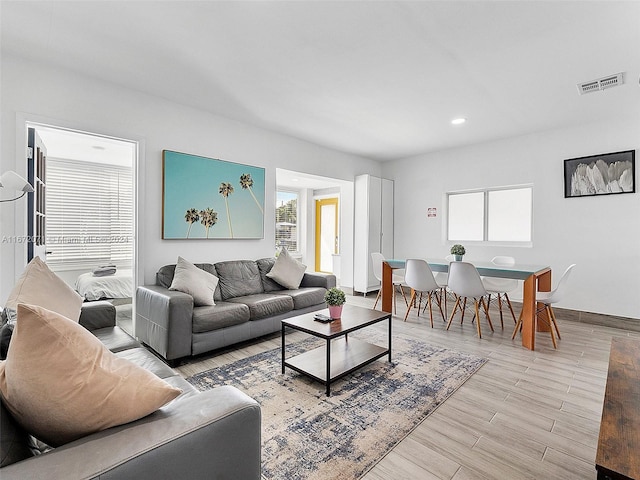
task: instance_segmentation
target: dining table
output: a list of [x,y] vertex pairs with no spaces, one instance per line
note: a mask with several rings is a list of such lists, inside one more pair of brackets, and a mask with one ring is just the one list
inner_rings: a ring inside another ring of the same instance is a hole
[[[540,310],[536,301],[536,291],[551,291],[551,266],[537,265],[517,264],[506,266],[484,261],[470,261],[476,268],[481,276],[523,280],[522,323],[522,344],[526,349],[535,350],[535,334],[536,330],[541,332],[549,330],[549,319],[545,310]],[[392,280],[393,270],[405,268],[406,261],[402,259],[387,259],[383,262],[382,297],[382,311],[391,313],[392,309],[392,299],[393,291]],[[450,262],[445,259],[425,259],[433,272],[448,272]],[[536,315],[543,321],[537,323]]]

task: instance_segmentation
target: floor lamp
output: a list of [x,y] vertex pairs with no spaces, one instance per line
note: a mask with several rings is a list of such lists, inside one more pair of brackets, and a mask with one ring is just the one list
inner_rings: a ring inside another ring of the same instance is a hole
[[17,200],[23,196],[28,193],[34,192],[32,185],[26,180],[15,172],[10,170],[6,172],[0,176],[0,188],[4,188],[16,191],[21,191],[22,193],[15,198],[5,199],[0,200],[0,202],[8,202]]

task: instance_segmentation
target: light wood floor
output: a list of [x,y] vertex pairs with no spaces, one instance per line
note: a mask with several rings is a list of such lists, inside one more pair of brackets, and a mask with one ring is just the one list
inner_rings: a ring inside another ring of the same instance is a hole
[[[619,329],[564,320],[557,315],[562,339],[554,351],[549,334],[538,333],[534,353],[522,347],[519,336],[512,342],[513,319],[505,314],[505,330],[500,329],[499,315],[492,310],[495,333],[491,333],[482,314],[483,339],[479,339],[468,312],[463,325],[459,323],[459,313],[448,332],[439,313],[434,313],[434,329],[429,327],[428,315],[416,317],[415,309],[404,323],[405,305],[399,297],[398,316],[394,316],[394,335],[420,339],[431,344],[485,357],[490,360],[441,406],[390,452],[365,476],[364,480],[441,479],[467,480],[474,479],[596,479],[594,463],[607,370],[611,337],[630,336],[640,339],[640,333]],[[178,368],[184,377],[280,346],[280,339],[277,335],[192,360]],[[373,305],[374,297],[348,297],[348,303],[369,307]],[[291,339],[306,337],[303,333],[293,332]]]

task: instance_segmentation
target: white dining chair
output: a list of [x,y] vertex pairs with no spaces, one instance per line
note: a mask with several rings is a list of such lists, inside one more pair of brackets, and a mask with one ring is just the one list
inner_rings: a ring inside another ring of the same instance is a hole
[[446,318],[446,314],[442,311],[441,298],[437,295],[441,288],[435,280],[432,270],[426,261],[421,259],[407,259],[406,263],[405,284],[412,289],[411,296],[404,319],[405,322],[413,305],[414,306],[418,296],[417,316],[420,316],[421,305],[423,294],[427,294],[427,304],[425,310],[428,305],[431,328],[433,328],[432,297],[435,297],[441,313],[443,320]]
[[[394,269],[392,276],[393,302],[394,314],[397,314],[396,288],[399,288],[406,305],[408,305],[406,294],[402,288],[405,282],[405,269]],[[373,273],[377,280],[382,283],[383,275],[382,262],[385,261],[385,257],[379,252],[372,252],[371,255],[373,269]],[[382,285],[378,292],[373,308],[376,309],[378,301],[380,300],[382,293]]]
[[[444,304],[444,308],[445,318],[447,315],[447,297],[452,294],[448,291],[447,287],[448,281],[448,272],[437,272],[433,275],[436,281],[440,288],[440,295]],[[454,260],[454,255],[448,255],[444,258],[449,262]],[[455,300],[455,298],[452,299]]]
[[[561,338],[552,304],[557,303],[562,300],[566,292],[566,287],[568,279],[572,271],[576,264],[571,264],[564,272],[555,289],[548,292],[536,292],[536,302],[542,304],[542,307],[536,309],[536,322],[539,320],[547,321],[538,315],[542,312],[545,311],[549,320],[549,330],[554,348],[558,348],[554,333],[554,328],[559,340]],[[522,327],[522,313],[521,313],[516,324],[512,337],[513,340]]]
[[446,327],[447,331],[450,327],[458,307],[460,307],[464,315],[464,306],[459,305],[462,300],[466,306],[466,299],[471,297],[474,301],[475,317],[478,336],[482,337],[479,312],[479,304],[483,307],[488,324],[492,331],[494,331],[485,299],[489,294],[485,288],[476,267],[472,264],[467,262],[454,261],[449,264],[448,287],[456,296],[456,302]]
[[[502,303],[503,296],[506,301],[512,316],[514,323],[517,323],[511,302],[507,293],[518,289],[518,281],[513,279],[490,277],[482,277],[483,284],[489,293],[488,302],[490,306],[493,297],[496,299],[500,316],[501,326],[504,330]],[[508,256],[496,256],[490,261],[497,266],[511,266],[515,265],[515,258]]]

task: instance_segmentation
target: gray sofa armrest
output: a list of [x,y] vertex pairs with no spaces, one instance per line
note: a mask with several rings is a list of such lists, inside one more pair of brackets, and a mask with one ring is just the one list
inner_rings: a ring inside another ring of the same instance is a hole
[[261,479],[261,413],[258,403],[234,387],[224,386],[192,396],[179,399],[150,415],[135,422],[98,432],[39,456],[4,467],[0,472],[3,480],[34,478],[86,479],[138,479],[142,478],[165,479],[187,478],[192,479]]
[[86,302],[82,304],[81,312],[79,320],[80,324],[90,331],[102,328],[112,327],[116,325],[116,307],[109,302],[105,301],[97,301],[95,302]]
[[161,286],[139,286],[136,290],[136,317],[134,327],[134,334],[142,342],[148,345],[166,360],[174,360],[191,355],[192,319],[194,302],[190,295],[177,291],[173,291]]
[[336,286],[336,279],[335,275],[331,274],[327,274],[315,272],[305,272],[305,273],[301,282],[300,287],[323,287],[327,289],[331,288]]

